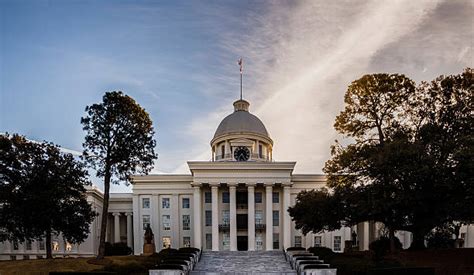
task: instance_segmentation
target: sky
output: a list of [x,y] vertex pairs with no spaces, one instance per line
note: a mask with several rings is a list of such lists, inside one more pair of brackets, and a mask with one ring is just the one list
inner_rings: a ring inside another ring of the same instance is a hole
[[[335,117],[343,108],[343,97],[348,85],[365,74],[383,72],[404,74],[417,82],[431,80],[442,74],[459,74],[465,67],[474,67],[474,1],[467,0],[425,1],[400,0],[348,1],[258,1],[116,1],[0,0],[0,132],[19,133],[33,140],[54,142],[73,152],[81,152],[84,135],[80,121],[86,106],[100,102],[105,91],[120,90],[134,98],[150,114],[156,133],[158,159],[152,173],[189,173],[186,160],[211,160],[210,142],[220,121],[233,110],[232,102],[238,99],[240,90],[238,58],[244,59],[243,98],[251,102],[250,110],[262,120],[274,141],[273,156],[276,161],[298,161],[294,173],[321,173],[325,162],[330,158],[330,145],[340,138],[333,128]],[[130,187],[112,186],[112,192],[128,192]],[[95,185],[102,186],[100,179],[93,178]]]

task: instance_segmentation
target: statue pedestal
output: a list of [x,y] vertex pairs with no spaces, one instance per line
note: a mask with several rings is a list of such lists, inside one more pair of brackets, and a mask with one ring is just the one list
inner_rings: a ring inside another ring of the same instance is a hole
[[145,256],[149,256],[155,253],[155,244],[152,243],[150,244],[145,243],[143,247],[143,255]]

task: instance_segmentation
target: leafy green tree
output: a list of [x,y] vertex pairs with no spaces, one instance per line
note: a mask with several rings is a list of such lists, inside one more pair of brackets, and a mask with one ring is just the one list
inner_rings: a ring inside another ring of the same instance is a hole
[[24,242],[46,238],[46,250],[47,258],[52,258],[51,238],[53,234],[57,235],[61,234],[65,240],[71,243],[79,243],[85,240],[90,232],[89,227],[95,216],[90,205],[87,201],[85,185],[90,184],[87,173],[82,163],[75,160],[71,154],[65,154],[60,151],[59,147],[48,143],[33,143],[18,135],[1,135],[0,140],[0,176],[2,180],[0,186],[1,199],[0,218],[3,232],[2,239]]
[[148,113],[130,97],[120,92],[106,92],[101,103],[87,106],[85,110],[87,115],[80,120],[86,133],[84,147],[83,157],[89,165],[97,171],[97,177],[104,177],[104,202],[101,220],[101,230],[99,248],[97,259],[102,259],[105,254],[105,239],[109,201],[110,182],[118,183],[122,181],[128,181],[130,176],[135,173],[148,173],[152,168],[153,162],[156,157],[154,149],[156,143],[153,138],[154,132]]

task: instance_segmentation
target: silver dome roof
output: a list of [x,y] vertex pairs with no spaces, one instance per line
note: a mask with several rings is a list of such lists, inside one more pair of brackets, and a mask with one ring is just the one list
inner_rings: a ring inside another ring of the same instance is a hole
[[244,100],[239,100],[234,103],[235,111],[231,114],[224,118],[218,127],[216,131],[213,139],[223,135],[229,134],[248,133],[252,133],[264,136],[270,138],[268,132],[260,119],[254,115],[248,112],[249,103]]

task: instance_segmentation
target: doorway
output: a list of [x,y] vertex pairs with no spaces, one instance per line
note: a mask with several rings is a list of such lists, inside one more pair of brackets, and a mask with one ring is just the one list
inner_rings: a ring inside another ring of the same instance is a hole
[[248,249],[248,236],[237,236],[237,250],[240,251],[247,251]]

